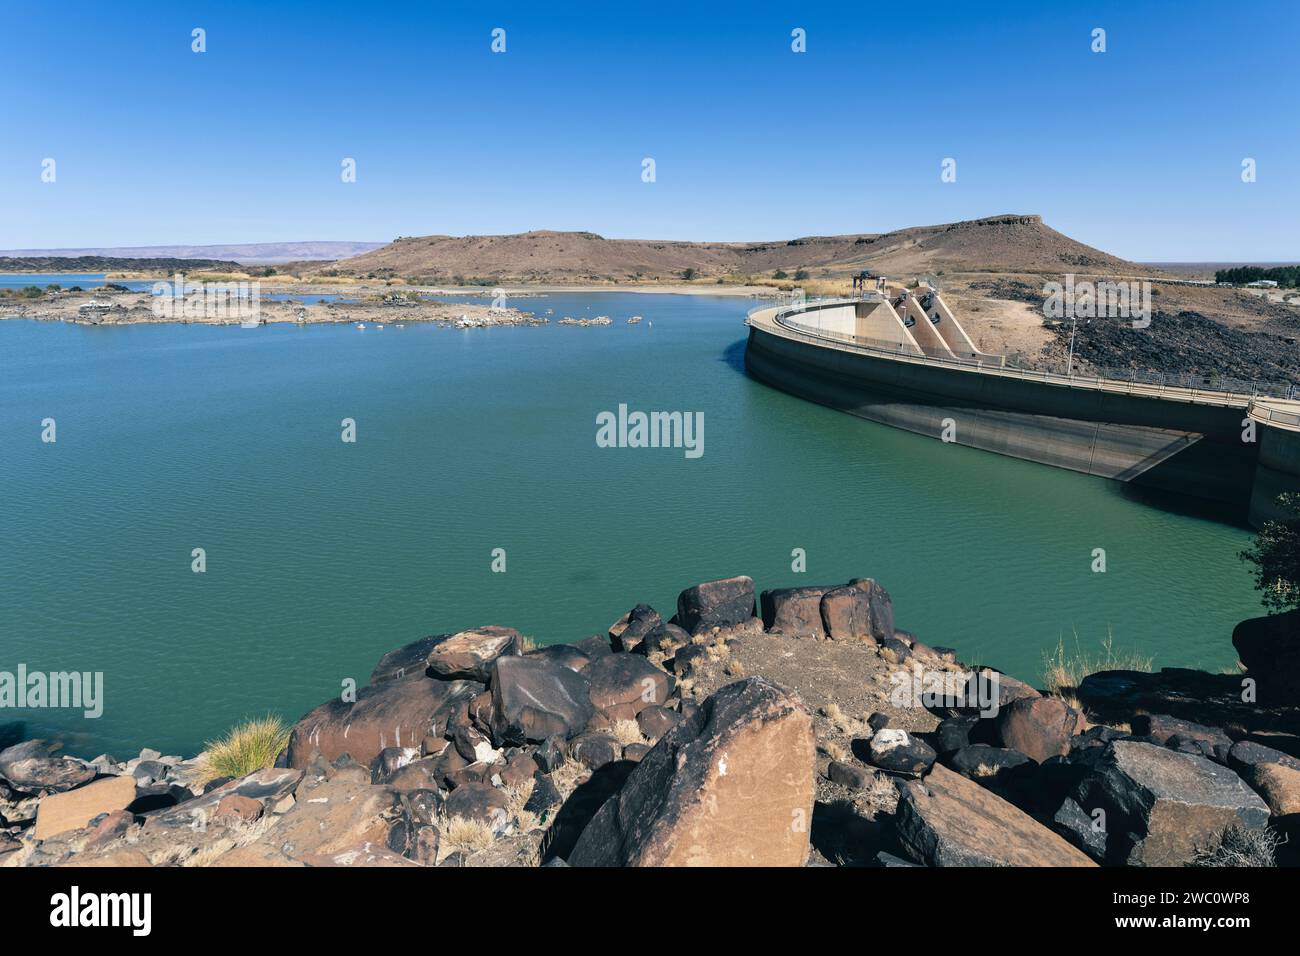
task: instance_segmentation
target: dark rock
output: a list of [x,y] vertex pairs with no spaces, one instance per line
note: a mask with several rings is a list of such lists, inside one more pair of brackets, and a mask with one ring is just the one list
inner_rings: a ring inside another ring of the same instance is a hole
[[576,649],[590,659],[595,659],[613,653],[610,643],[607,639],[599,635],[594,635],[577,642],[573,645]]
[[1104,862],[1107,845],[1106,832],[1102,822],[1105,818],[1089,816],[1074,799],[1066,798],[1053,816],[1051,825],[1053,830],[1097,862]]
[[928,744],[906,731],[886,728],[875,734],[869,741],[868,754],[871,763],[875,766],[893,773],[916,776],[923,774],[934,762],[937,755]]
[[504,762],[496,766],[496,775],[500,778],[502,786],[513,787],[523,787],[535,776],[538,768],[529,750],[518,750],[506,758]]
[[636,766],[619,792],[605,803],[583,832],[567,861],[576,866],[616,865],[803,865],[807,859],[814,794],[815,742],[811,716],[797,699],[762,678],[750,678],[723,687],[704,702],[698,712],[682,720]]
[[446,798],[445,812],[448,817],[458,817],[494,824],[505,821],[508,806],[505,794],[490,785],[479,783],[467,783],[458,787]]
[[683,629],[672,623],[664,623],[655,629],[635,648],[635,652],[644,655],[658,653],[667,656],[675,655],[677,651],[691,643],[691,635]]
[[102,815],[96,820],[92,822],[93,830],[85,845],[84,850],[93,850],[104,846],[129,832],[136,822],[135,815],[124,809],[119,809]]
[[973,715],[944,718],[932,734],[932,744],[937,753],[941,754],[965,747],[972,743],[971,735],[980,721],[980,717]]
[[821,638],[825,636],[822,622],[821,607],[822,598],[829,588],[822,586],[811,586],[768,590],[760,595],[760,605],[764,628],[768,631],[792,636]]
[[452,741],[458,753],[471,763],[481,761],[491,762],[495,757],[495,750],[487,737],[472,726],[458,725],[453,728]]
[[912,862],[885,851],[879,851],[876,855],[876,861],[879,866],[890,868],[915,868],[920,865]]
[[623,746],[622,759],[639,763],[650,751],[652,747],[639,743],[633,743]]
[[888,714],[880,712],[874,712],[867,718],[867,723],[873,733],[877,732],[888,727],[891,718]]
[[747,622],[754,617],[755,604],[753,580],[746,575],[702,583],[682,591],[678,598],[676,616],[673,622],[694,636],[715,627],[729,627]]
[[592,706],[611,720],[631,719],[648,706],[665,704],[675,685],[675,679],[640,655],[615,654],[592,662],[583,670],[583,675],[590,683],[589,695]]
[[354,704],[334,698],[302,717],[292,729],[287,757],[288,767],[303,768],[317,751],[331,762],[346,753],[361,765],[369,765],[385,747],[418,747],[425,736],[436,731],[435,726],[445,720],[448,714],[480,689],[480,685],[466,681],[439,681],[417,676],[387,681],[361,688]]
[[656,610],[648,605],[640,603],[609,628],[610,645],[617,651],[629,652],[633,651],[653,632],[664,623]]
[[532,756],[534,761],[543,772],[549,774],[559,768],[565,761],[565,750],[561,737],[553,736],[543,741],[533,752]]
[[439,642],[428,652],[427,665],[430,672],[444,678],[465,678],[486,682],[491,674],[493,663],[502,656],[518,656],[522,651],[523,638],[515,629],[498,626],[485,626],[459,632],[448,636]]
[[983,787],[937,764],[923,780],[910,781],[900,786],[900,798],[895,819],[900,842],[911,857],[930,866],[1093,866],[1091,859],[1020,810]]
[[23,742],[0,751],[0,776],[16,791],[28,793],[56,793],[68,791],[88,783],[96,777],[96,770],[82,761],[69,757],[56,755],[62,744],[37,739]]
[[389,747],[380,752],[375,758],[371,765],[371,781],[377,783],[389,779],[394,773],[414,760],[419,756],[419,751],[412,748]]
[[681,719],[679,714],[662,706],[656,705],[651,705],[642,709],[636,717],[639,728],[647,739],[655,741],[668,731]]
[[853,764],[832,760],[827,769],[827,778],[833,782],[855,790],[861,790],[869,788],[875,780],[875,774],[866,768]]
[[980,744],[973,744],[954,751],[943,758],[944,765],[963,776],[998,791],[1003,790],[1012,785],[1024,774],[1022,768],[1033,763],[1029,757],[1019,751]]
[[132,775],[139,786],[147,786],[156,782],[161,782],[166,780],[169,768],[160,761],[140,761],[132,771]]
[[493,722],[492,699],[490,690],[485,690],[470,699],[466,708],[466,714],[473,727],[485,734],[490,735]]
[[1131,720],[1132,733],[1136,736],[1149,736],[1155,742],[1178,749],[1178,743],[1169,743],[1175,738],[1183,742],[1195,741],[1204,745],[1199,750],[1206,756],[1221,762],[1226,762],[1228,752],[1234,744],[1223,730],[1161,714],[1149,715],[1137,715]]
[[1108,861],[1147,866],[1181,866],[1192,862],[1198,850],[1211,845],[1226,828],[1261,829],[1267,824],[1269,810],[1262,800],[1232,771],[1205,758],[1176,753],[1158,745],[1122,739],[1109,744],[1095,776],[1084,783],[1077,801],[1086,809],[1101,806],[1107,812]]
[[708,648],[703,645],[691,644],[679,649],[674,656],[672,664],[674,673],[680,677],[689,676],[695,668],[703,666],[709,661]]
[[1232,633],[1232,641],[1241,661],[1259,684],[1266,697],[1283,696],[1288,704],[1293,702],[1300,693],[1300,608],[1285,613],[1244,620],[1238,624]]
[[[495,662],[491,682],[494,716],[493,734],[498,744],[537,743],[557,734],[566,738],[574,736],[585,728],[594,713],[589,694],[589,683],[586,677],[562,665],[529,657],[501,657]],[[593,661],[584,671],[598,662]]]
[[562,665],[574,671],[582,671],[589,662],[591,658],[573,645],[561,644],[556,644],[539,648],[524,655],[533,658],[537,658]]
[[450,635],[439,634],[425,637],[383,655],[373,669],[369,679],[371,685],[399,679],[427,674],[428,668],[427,659],[433,648]]
[[562,795],[549,776],[540,772],[535,774],[533,790],[524,806],[525,811],[539,816],[562,805],[564,801]]
[[900,664],[906,661],[911,655],[910,645],[894,637],[881,641],[879,650],[880,656],[892,664]]
[[1019,751],[1040,763],[1050,757],[1068,754],[1071,738],[1083,727],[1083,716],[1058,699],[1043,697],[1028,697],[1015,700],[1001,710],[997,718],[999,735],[1004,746]]
[[569,745],[570,756],[593,771],[622,758],[622,747],[614,737],[603,734],[584,733],[572,739]]
[[879,643],[895,636],[892,603],[888,593],[871,579],[863,578],[846,586],[827,590],[820,601],[820,613],[825,632],[831,639]]

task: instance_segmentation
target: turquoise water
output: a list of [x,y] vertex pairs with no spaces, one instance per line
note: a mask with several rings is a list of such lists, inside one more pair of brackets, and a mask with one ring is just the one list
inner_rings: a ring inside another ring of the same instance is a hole
[[[511,625],[548,643],[597,633],[640,600],[669,612],[682,586],[745,572],[762,588],[875,576],[893,593],[900,627],[1033,681],[1060,637],[1094,651],[1110,631],[1118,647],[1153,654],[1157,666],[1228,667],[1232,625],[1259,612],[1247,571],[1235,555],[1250,539],[1247,530],[1138,503],[1112,483],[924,439],[804,402],[747,379],[743,372],[745,299],[605,294],[559,295],[511,303],[557,316],[609,314],[615,326],[453,330],[407,322],[406,328],[137,326],[97,327],[13,320],[0,322],[0,582],[0,669],[104,671],[105,712],[97,721],[69,711],[0,712],[28,735],[59,733],[75,753],[129,752],[144,745],[188,753],[244,716],[274,711],[291,720],[338,691],[345,677],[363,681],[382,652],[426,634],[488,623]],[[639,410],[702,411],[706,452],[692,461],[679,449],[609,449],[595,445],[596,415],[624,403]],[[57,419],[57,444],[40,442],[41,420]],[[794,547],[807,550],[807,574],[789,570]],[[1106,548],[1108,573],[1091,573],[1092,550]],[[356,444],[340,441],[341,419],[357,420]],[[507,573],[491,573],[492,549],[506,549]],[[195,547],[207,549],[207,573],[190,571]]]
[[[102,287],[106,282],[104,274],[84,273],[71,274],[67,273],[46,274],[26,273],[0,273],[0,288],[23,288],[34,285],[43,289],[49,285],[54,284],[66,289],[76,286],[86,290]],[[152,288],[154,280],[115,280],[114,284],[136,291],[146,291]]]

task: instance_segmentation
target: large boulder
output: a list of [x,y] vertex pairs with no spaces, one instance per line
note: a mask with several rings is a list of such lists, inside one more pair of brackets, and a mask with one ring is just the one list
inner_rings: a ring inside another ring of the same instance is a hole
[[592,706],[609,720],[633,719],[644,709],[651,706],[662,706],[675,687],[675,679],[640,655],[623,653],[610,655],[590,663],[581,673],[590,683],[590,699]]
[[418,748],[426,735],[439,736],[445,729],[446,716],[483,688],[475,682],[434,680],[421,676],[408,676],[362,687],[353,703],[336,698],[321,705],[300,719],[292,729],[287,756],[288,767],[305,768],[317,751],[330,762],[347,753],[359,764],[368,765],[387,747]]
[[1289,817],[1300,813],[1300,759],[1262,745],[1247,741],[1238,741],[1229,750],[1227,762],[1267,803],[1274,817]]
[[825,633],[832,639],[881,643],[895,636],[892,602],[887,591],[870,578],[858,578],[846,586],[827,590],[821,599],[820,612]]
[[99,815],[125,809],[133,803],[136,797],[135,781],[131,776],[108,777],[89,784],[78,789],[47,795],[39,803],[34,832],[36,840],[45,840],[64,832],[82,828]]
[[998,732],[1003,746],[1021,752],[1040,764],[1051,757],[1069,753],[1071,738],[1083,729],[1083,716],[1059,699],[1048,697],[1024,697],[1015,700],[1000,711],[998,718]]
[[[499,745],[518,745],[526,742],[539,743],[554,735],[570,738],[581,732],[593,716],[589,682],[585,676],[563,665],[539,658],[506,656],[496,659],[491,676],[493,735]],[[585,672],[605,658],[599,658],[583,668]]]
[[493,661],[504,655],[519,655],[522,651],[523,639],[519,632],[511,628],[496,626],[484,626],[455,633],[434,645],[427,655],[427,668],[435,675],[445,678],[466,678],[484,682],[488,681]]
[[1247,668],[1251,676],[1257,678],[1261,687],[1274,692],[1290,694],[1292,700],[1300,689],[1300,608],[1280,614],[1248,619],[1238,624],[1232,633],[1232,641],[1242,662]]
[[802,866],[807,859],[814,794],[815,741],[811,716],[796,697],[762,678],[750,678],[723,687],[669,731],[633,770],[620,790],[606,801],[583,831],[567,861],[577,866],[740,865]]
[[821,586],[802,587],[765,590],[760,597],[760,608],[764,627],[767,631],[791,636],[820,638],[825,635],[821,610],[822,599],[828,588]]
[[693,635],[718,627],[729,627],[745,623],[754,617],[755,605],[753,580],[745,575],[695,585],[681,592],[677,602],[677,612],[674,622]]
[[1107,813],[1108,861],[1145,866],[1183,866],[1193,861],[1199,850],[1210,847],[1229,826],[1261,830],[1268,822],[1269,808],[1234,771],[1206,759],[1136,740],[1118,740],[1111,743],[1097,764],[1096,773],[1081,784],[1076,800],[1089,815],[1099,806]]
[[896,819],[899,841],[914,859],[932,866],[1022,866],[1071,867],[1096,865],[1087,856],[1023,812],[985,788],[937,764],[924,779],[902,784]]
[[16,791],[31,793],[51,793],[68,791],[81,786],[94,779],[97,773],[94,767],[76,758],[57,755],[61,744],[38,739],[23,742],[0,751],[0,777]]

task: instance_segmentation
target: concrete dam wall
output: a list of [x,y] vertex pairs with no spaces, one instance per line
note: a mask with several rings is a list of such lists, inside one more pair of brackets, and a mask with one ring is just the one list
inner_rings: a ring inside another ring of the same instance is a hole
[[[772,308],[751,312],[745,367],[754,378],[787,392],[867,419],[936,438],[946,437],[958,444],[1150,488],[1217,501],[1244,520],[1258,522],[1277,515],[1269,506],[1280,490],[1300,490],[1300,426],[1289,432],[1266,422],[1257,422],[1255,442],[1243,440],[1250,397],[1104,382],[1003,369],[1001,362],[935,356],[932,343],[920,342],[920,350],[869,347],[838,329],[813,332],[804,311]],[[966,339],[954,320],[951,341]]]

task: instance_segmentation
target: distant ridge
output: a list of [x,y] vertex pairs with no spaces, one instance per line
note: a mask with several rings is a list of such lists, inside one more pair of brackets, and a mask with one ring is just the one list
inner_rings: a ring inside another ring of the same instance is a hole
[[402,237],[387,245],[318,270],[346,276],[391,276],[454,279],[493,278],[519,282],[680,280],[689,269],[702,278],[771,275],[780,270],[792,277],[801,269],[818,279],[838,277],[864,270],[898,276],[937,271],[960,272],[980,271],[1024,273],[1099,272],[1130,274],[1140,270],[1137,265],[1071,239],[1044,224],[1040,216],[1011,214],[937,225],[912,227],[886,233],[806,237],[768,242],[724,243],[606,239],[594,233],[543,230],[511,235]]
[[248,264],[270,264],[309,260],[331,260],[353,257],[385,246],[380,242],[330,241],[303,241],[295,242],[195,245],[163,245],[159,246],[0,250],[0,257],[15,258],[76,258],[89,256],[118,259],[184,259],[232,261]]

